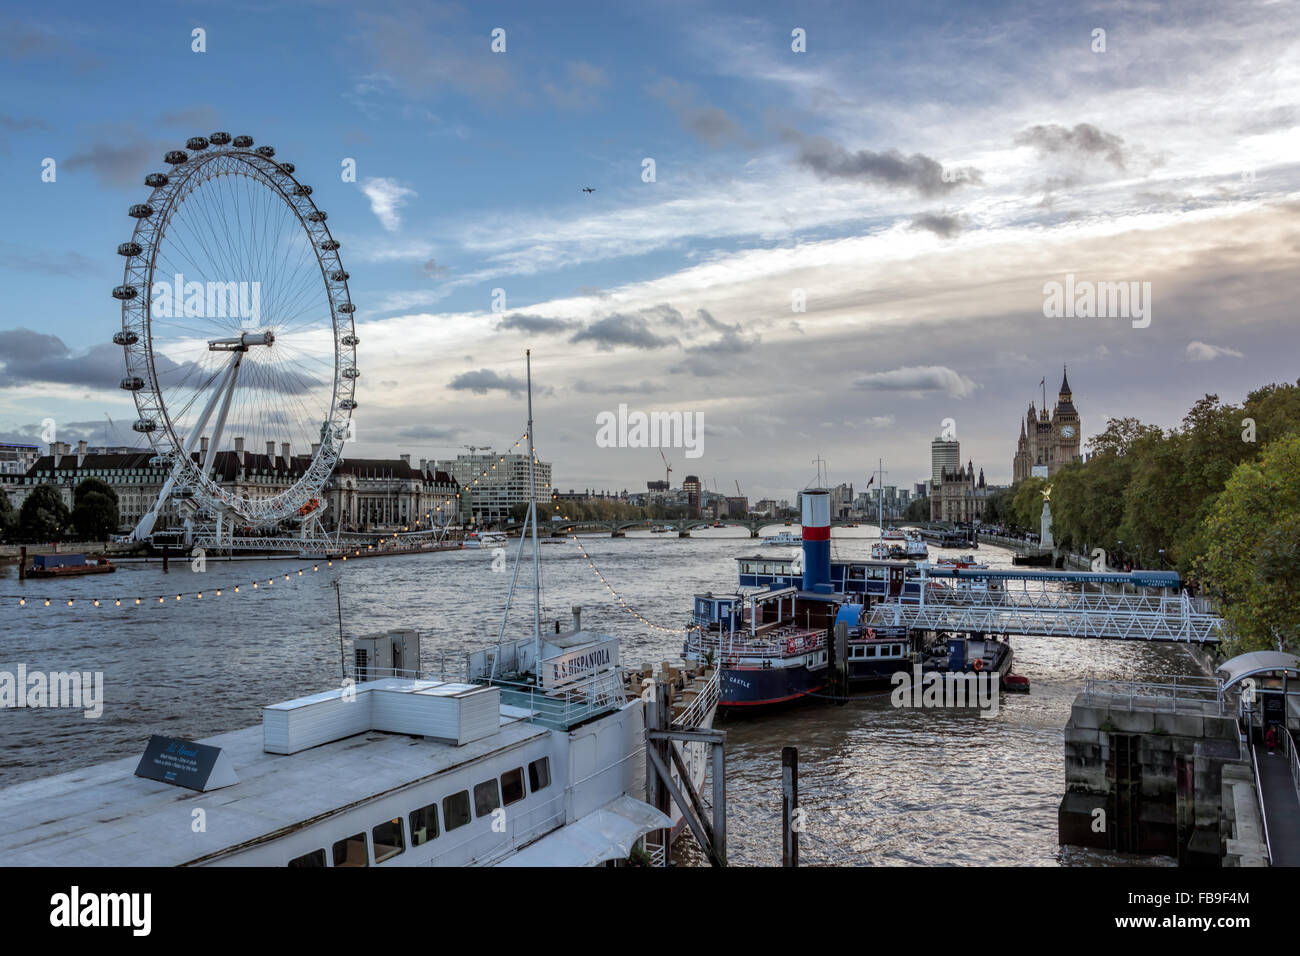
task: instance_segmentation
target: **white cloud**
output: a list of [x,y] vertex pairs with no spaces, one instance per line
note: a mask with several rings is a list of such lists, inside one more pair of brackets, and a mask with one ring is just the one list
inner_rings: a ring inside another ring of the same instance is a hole
[[361,189],[370,202],[371,210],[376,216],[384,228],[390,232],[396,231],[400,226],[400,217],[397,211],[406,204],[407,197],[417,196],[415,190],[402,185],[395,179],[382,177],[372,177],[361,181]]
[[866,389],[923,392],[942,392],[957,398],[962,398],[972,393],[978,386],[974,381],[946,366],[912,366],[861,375],[854,379],[855,387]]
[[1214,346],[1200,341],[1191,341],[1186,347],[1185,354],[1188,359],[1194,361],[1211,361],[1217,358],[1226,356],[1239,358],[1243,358],[1243,353],[1237,350],[1225,347]]

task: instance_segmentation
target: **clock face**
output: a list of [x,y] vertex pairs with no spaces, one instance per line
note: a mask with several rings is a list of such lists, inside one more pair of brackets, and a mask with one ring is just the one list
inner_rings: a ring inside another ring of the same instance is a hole
[[1066,425],[1061,428],[1061,434],[1063,438],[1072,438],[1075,434],[1074,426]]

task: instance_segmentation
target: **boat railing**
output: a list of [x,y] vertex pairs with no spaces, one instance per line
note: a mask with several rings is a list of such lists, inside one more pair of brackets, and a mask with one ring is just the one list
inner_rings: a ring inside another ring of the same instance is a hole
[[720,669],[715,667],[704,684],[699,690],[695,698],[673,722],[680,727],[689,728],[699,727],[703,724],[705,715],[717,704],[720,693]]
[[528,721],[553,729],[566,730],[590,718],[622,706],[627,700],[622,673],[618,668],[596,673],[563,686],[546,688],[527,681],[503,677],[471,676],[461,666],[450,671],[444,668],[423,670],[366,667],[353,674],[357,681],[370,681],[390,677],[495,686],[501,689],[501,704],[529,711]]
[[[787,625],[759,634],[738,630],[720,634],[695,632],[686,639],[686,653],[695,653],[703,658],[711,654],[724,660],[734,660],[741,657],[766,656],[783,656],[812,649],[823,634],[820,630],[800,626]],[[800,640],[800,647],[791,652],[789,642],[793,639]]]
[[1297,800],[1300,801],[1300,747],[1298,747],[1295,733],[1284,726],[1282,734],[1284,744],[1289,754],[1289,761],[1293,785],[1296,792]]
[[1082,698],[1088,703],[1103,702],[1109,706],[1119,706],[1131,711],[1140,705],[1143,709],[1165,709],[1165,703],[1171,712],[1178,712],[1180,707],[1203,714],[1207,703],[1212,705],[1220,716],[1224,713],[1223,681],[1219,678],[1191,675],[1157,675],[1154,680],[1118,680],[1087,677]]

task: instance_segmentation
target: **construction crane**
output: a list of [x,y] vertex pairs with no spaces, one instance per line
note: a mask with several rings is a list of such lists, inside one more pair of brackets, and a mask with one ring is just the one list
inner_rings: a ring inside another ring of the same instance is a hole
[[475,454],[480,449],[491,453],[491,446],[479,446],[463,444],[459,447],[465,448],[471,451],[471,455]]
[[669,489],[671,489],[670,477],[672,469],[667,460],[662,449],[660,450],[661,458],[665,464],[666,474],[665,482]]
[[737,497],[744,497],[737,478],[735,481],[737,493]]

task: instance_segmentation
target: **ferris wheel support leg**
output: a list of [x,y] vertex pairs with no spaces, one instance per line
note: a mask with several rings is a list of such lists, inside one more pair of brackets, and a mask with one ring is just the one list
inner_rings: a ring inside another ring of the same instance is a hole
[[[186,441],[180,455],[173,465],[171,472],[160,490],[158,498],[149,512],[144,515],[130,537],[131,541],[140,541],[150,537],[159,514],[184,466],[183,461],[188,458],[197,444],[218,399],[223,398],[223,418],[228,409],[234,381],[243,353],[235,352],[221,387],[214,391]],[[208,457],[209,462],[218,444],[214,441]]]

